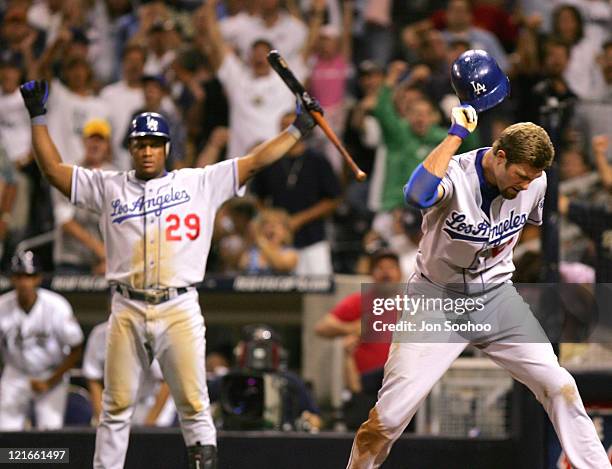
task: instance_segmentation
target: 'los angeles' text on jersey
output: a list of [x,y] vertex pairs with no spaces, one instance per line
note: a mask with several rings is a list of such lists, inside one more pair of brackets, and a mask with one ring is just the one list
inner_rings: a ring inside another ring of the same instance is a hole
[[111,211],[110,216],[112,223],[120,223],[126,219],[134,217],[141,217],[152,214],[160,216],[164,210],[183,204],[188,203],[191,199],[190,194],[185,190],[176,190],[171,186],[169,192],[151,197],[140,196],[135,201],[126,201],[119,198],[112,200],[110,204]]

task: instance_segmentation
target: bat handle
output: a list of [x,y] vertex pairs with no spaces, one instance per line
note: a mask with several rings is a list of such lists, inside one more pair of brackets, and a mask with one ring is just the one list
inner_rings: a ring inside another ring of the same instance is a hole
[[345,161],[353,172],[358,181],[364,181],[367,177],[366,173],[359,168],[351,156],[341,143],[336,135],[320,112],[316,111],[310,111],[310,114],[325,134],[333,143],[343,157]]

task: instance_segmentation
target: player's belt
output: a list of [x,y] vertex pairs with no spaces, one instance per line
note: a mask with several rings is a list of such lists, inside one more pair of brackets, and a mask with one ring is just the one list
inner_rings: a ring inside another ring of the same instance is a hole
[[193,287],[182,287],[176,288],[156,289],[136,290],[122,284],[115,284],[112,291],[116,292],[129,299],[146,302],[147,303],[156,305],[167,301],[185,293],[193,289]]
[[[421,271],[420,276],[426,280],[426,281],[439,288],[448,290],[455,293],[468,297],[476,297],[485,295],[489,293],[506,284],[507,283],[498,283],[487,289],[483,289],[479,290],[469,291],[465,289],[466,285],[472,285],[468,283],[458,284],[460,283],[452,284],[454,283],[444,285],[436,282],[425,276]],[[463,292],[452,287],[460,285],[464,287]]]

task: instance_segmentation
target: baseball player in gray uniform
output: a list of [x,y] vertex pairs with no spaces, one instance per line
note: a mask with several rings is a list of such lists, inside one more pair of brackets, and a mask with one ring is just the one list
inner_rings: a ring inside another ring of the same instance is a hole
[[[156,357],[176,405],[188,451],[190,468],[208,469],[216,467],[216,434],[211,415],[205,377],[205,327],[194,285],[203,278],[212,235],[215,212],[224,201],[243,192],[246,181],[264,167],[278,160],[305,134],[315,126],[309,112],[302,112],[303,103],[299,100],[297,116],[293,124],[276,137],[262,144],[247,155],[202,168],[189,168],[167,173],[164,168],[170,138],[168,124],[160,114],[142,113],[133,119],[129,135],[129,149],[133,159],[134,170],[123,172],[95,170],[64,164],[48,132],[45,117],[48,86],[45,81],[32,81],[21,86],[21,92],[32,120],[32,137],[37,162],[50,183],[77,205],[98,213],[106,251],[107,266],[106,277],[114,287],[109,322],[103,396],[103,410],[97,433],[94,468],[115,469],[123,467],[128,442],[130,423],[141,375]],[[307,109],[320,110],[318,103],[314,102]]]
[[552,347],[545,337],[534,335],[538,323],[511,283],[513,269],[512,252],[525,223],[541,224],[546,181],[544,170],[553,161],[554,149],[544,129],[532,123],[520,123],[509,126],[490,147],[455,156],[463,139],[477,127],[477,113],[470,105],[461,105],[452,110],[452,125],[447,136],[414,172],[404,190],[405,201],[424,210],[423,235],[418,255],[416,271],[409,281],[407,293],[411,296],[436,294],[440,297],[470,297],[475,301],[481,301],[485,312],[502,324],[512,324],[513,328],[466,336],[456,341],[441,333],[440,340],[394,340],[385,366],[384,381],[368,420],[357,430],[348,465],[349,469],[377,468],[383,463],[394,442],[402,433],[433,386],[470,342],[478,346],[492,359],[531,389],[548,414],[573,467],[598,469],[609,468],[610,463],[594,427],[585,410],[573,378],[558,362]]
[[0,381],[0,431],[24,430],[30,404],[33,400],[37,429],[57,429],[63,426],[68,388],[68,376],[66,372],[76,365],[82,353],[83,333],[73,314],[70,304],[60,295],[39,287],[41,280],[40,265],[32,251],[25,251],[14,256],[11,263],[11,281],[16,289],[0,297],[0,351],[4,367]]

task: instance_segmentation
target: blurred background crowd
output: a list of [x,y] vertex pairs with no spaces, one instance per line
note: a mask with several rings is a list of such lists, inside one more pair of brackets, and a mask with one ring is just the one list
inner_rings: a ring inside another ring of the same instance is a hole
[[[25,79],[50,79],[49,124],[51,134],[66,162],[95,167],[130,169],[125,132],[133,115],[144,110],[160,112],[170,121],[172,138],[168,169],[205,165],[244,154],[290,122],[294,98],[267,64],[266,53],[276,47],[324,108],[329,121],[369,177],[367,183],[356,183],[343,167],[339,154],[319,132],[296,146],[286,158],[254,179],[247,198],[230,201],[218,215],[210,272],[325,274],[367,272],[364,255],[386,246],[399,253],[405,277],[410,273],[420,232],[420,215],[405,209],[401,189],[418,163],[443,139],[452,107],[458,102],[449,82],[449,66],[465,49],[482,48],[492,54],[511,79],[512,93],[503,105],[481,115],[478,132],[465,141],[462,151],[489,144],[504,127],[518,121],[533,121],[546,127],[554,140],[562,185],[559,193],[601,204],[610,203],[612,147],[609,143],[612,114],[612,7],[608,0],[421,0],[408,2],[381,0],[140,1],[114,0],[0,0],[0,160],[1,164],[0,234],[7,260],[18,241],[54,230],[54,245],[47,250],[47,262],[68,272],[104,272],[104,255],[95,220],[72,207],[50,190],[33,163],[27,114],[17,88]],[[602,254],[610,261],[610,239],[602,240],[601,228],[568,221],[562,225],[562,260],[595,268]],[[526,228],[524,237],[532,241],[516,254],[538,250],[536,234]]]
[[[486,49],[511,79],[511,95],[503,104],[479,116],[478,130],[463,142],[462,152],[491,144],[504,127],[519,121],[534,121],[547,129],[555,145],[559,187],[561,281],[583,283],[612,282],[612,35],[612,2],[606,0],[223,0],[0,0],[0,238],[5,272],[16,246],[33,237],[48,241],[39,251],[48,270],[69,274],[104,274],[105,256],[96,217],[75,207],[49,187],[33,162],[29,120],[17,86],[28,79],[50,80],[48,119],[50,132],[66,162],[93,168],[130,169],[126,132],[133,115],[143,111],[161,112],[171,124],[171,147],[166,169],[203,166],[242,155],[292,122],[295,98],[267,64],[266,54],[277,48],[325,110],[328,119],[368,178],[363,184],[355,181],[345,168],[338,153],[319,131],[296,145],[287,156],[255,177],[245,198],[230,200],[218,213],[208,272],[224,274],[376,274],[385,282],[408,278],[413,268],[421,229],[421,214],[404,207],[402,188],[415,168],[445,136],[452,107],[459,103],[450,84],[449,67],[467,49]],[[515,253],[516,281],[533,282],[539,280],[541,251],[539,228],[527,225]],[[359,302],[354,298],[316,327],[320,336],[347,336],[346,350],[356,351],[354,323],[359,317]],[[383,248],[390,272],[380,272],[369,261]],[[377,352],[376,366],[383,364],[387,349]],[[372,371],[366,360],[360,372]],[[352,385],[358,392],[364,385],[359,382]]]

